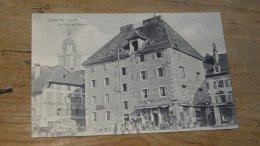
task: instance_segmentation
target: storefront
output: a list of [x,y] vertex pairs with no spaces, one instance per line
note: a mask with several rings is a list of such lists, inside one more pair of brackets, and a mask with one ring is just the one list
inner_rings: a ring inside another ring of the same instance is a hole
[[144,130],[156,130],[154,129],[161,130],[172,129],[175,127],[176,127],[177,120],[176,119],[176,113],[174,110],[173,106],[170,106],[170,104],[163,104],[165,105],[146,107],[140,107],[135,109],[140,116],[139,121],[141,121],[143,131]]

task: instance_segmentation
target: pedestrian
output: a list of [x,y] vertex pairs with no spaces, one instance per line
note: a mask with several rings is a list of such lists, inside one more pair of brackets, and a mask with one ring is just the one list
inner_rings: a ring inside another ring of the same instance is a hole
[[120,127],[121,133],[121,134],[125,134],[125,125],[123,124],[121,124],[121,129]]
[[115,124],[114,127],[114,135],[117,135],[118,127],[117,129],[117,124]]

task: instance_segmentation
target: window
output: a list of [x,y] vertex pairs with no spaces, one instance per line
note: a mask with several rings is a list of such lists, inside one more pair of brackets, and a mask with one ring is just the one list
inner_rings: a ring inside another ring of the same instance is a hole
[[61,108],[58,108],[57,111],[57,116],[60,116],[61,114]]
[[227,79],[225,81],[225,85],[226,87],[230,87],[230,83],[229,85],[230,81],[231,80]]
[[196,111],[196,117],[201,117],[201,111]]
[[110,79],[108,78],[106,78],[104,79],[105,85],[106,86],[110,85]]
[[158,59],[163,57],[163,55],[161,51],[157,52],[156,53],[156,58]]
[[104,70],[108,70],[109,66],[108,67],[108,63],[104,63]]
[[124,101],[123,104],[124,109],[127,110],[129,109],[128,105],[128,101]]
[[219,98],[218,96],[215,96],[216,103],[220,103]]
[[66,75],[62,75],[62,78],[65,79],[68,77]]
[[165,76],[165,68],[163,67],[159,68],[157,68],[158,76],[158,77],[162,77]]
[[75,115],[78,116],[80,115],[80,109],[75,109]]
[[206,82],[206,86],[209,91],[210,87],[209,82]]
[[94,72],[95,72],[95,66],[93,64],[91,67],[91,71]]
[[200,77],[200,73],[198,72],[196,72],[196,81],[199,81]]
[[92,114],[92,119],[94,122],[97,121],[97,114],[98,113],[94,112]]
[[148,98],[148,89],[142,89],[142,97],[144,98]]
[[145,62],[146,60],[145,56],[146,55],[143,54],[139,55],[139,61],[141,62]]
[[159,87],[160,95],[161,96],[166,96],[166,87]]
[[213,81],[213,88],[216,89],[217,87],[216,81]]
[[96,80],[92,80],[92,83],[91,81],[92,85],[90,86],[95,87],[96,87]]
[[91,101],[92,104],[96,104],[96,96],[92,96]]
[[111,99],[109,94],[105,94],[104,99],[105,102],[111,102]]
[[228,94],[227,96],[228,98],[228,102],[233,102],[232,98],[232,94]]
[[134,52],[138,51],[138,42],[136,41],[134,41],[131,43],[134,49]]
[[142,81],[143,80],[147,80],[148,78],[148,76],[147,71],[141,71],[140,73]]
[[124,120],[125,122],[130,120],[129,115],[130,114],[124,114]]
[[111,120],[111,116],[110,111],[106,111],[106,120],[109,121]]
[[221,72],[219,71],[219,67],[217,66],[215,67],[214,68],[216,73],[217,73]]
[[219,95],[219,97],[222,103],[226,103],[227,102],[226,97],[226,95]]
[[185,72],[184,67],[179,67],[180,71],[180,74],[183,79],[185,76]]
[[218,88],[223,88],[224,87],[224,83],[223,80],[219,80],[217,81],[218,85]]
[[126,67],[122,67],[121,70],[122,75],[126,75]]
[[181,93],[184,97],[186,94],[186,87],[188,86],[182,85],[182,88]]
[[125,83],[123,84],[122,85],[123,91],[127,91],[127,84]]

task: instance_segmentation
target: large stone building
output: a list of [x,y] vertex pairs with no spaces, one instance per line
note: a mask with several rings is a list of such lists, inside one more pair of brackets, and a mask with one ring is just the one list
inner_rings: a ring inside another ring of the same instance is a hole
[[204,66],[206,70],[206,78],[207,82],[206,84],[211,100],[211,112],[215,114],[213,114],[212,118],[214,118],[215,123],[211,123],[214,125],[233,125],[237,124],[236,117],[232,88],[229,69],[228,61],[227,56],[226,54],[218,54],[218,52],[216,48],[216,46],[213,42],[213,56],[207,55],[205,58]]
[[113,128],[114,124],[121,125],[129,122],[133,122],[141,124],[143,129],[147,129],[151,128],[158,129],[165,129],[185,127],[194,127],[196,123],[196,114],[194,100],[198,101],[203,96],[207,96],[205,89],[205,71],[203,67],[203,62],[204,58],[187,42],[162,19],[160,15],[143,21],[143,26],[134,29],[132,24],[124,26],[120,28],[120,33],[116,36],[90,57],[83,63],[85,70],[86,104],[86,123],[87,131],[91,131],[108,130]]
[[[44,66],[40,66],[39,64],[35,64],[32,71],[32,131],[35,132],[40,132],[40,133],[44,131],[48,133],[54,129],[59,132],[63,132],[56,130],[60,127],[66,127],[64,131],[66,131],[66,128],[75,128],[79,131],[85,131],[85,97],[84,74],[84,70],[79,70],[80,61],[77,54],[75,42],[69,37],[63,43],[63,52],[58,54],[59,60],[59,65],[54,67]],[[39,135],[37,136],[51,136],[51,135]],[[61,56],[67,56],[63,58],[65,59],[60,59]],[[58,135],[52,135],[53,137]],[[72,61],[76,60],[76,62]]]

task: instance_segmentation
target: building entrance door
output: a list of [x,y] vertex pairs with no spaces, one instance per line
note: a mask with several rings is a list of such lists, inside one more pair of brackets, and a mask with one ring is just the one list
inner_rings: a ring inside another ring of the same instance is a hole
[[158,126],[159,124],[158,114],[157,113],[153,113],[154,118],[154,122],[155,126]]

